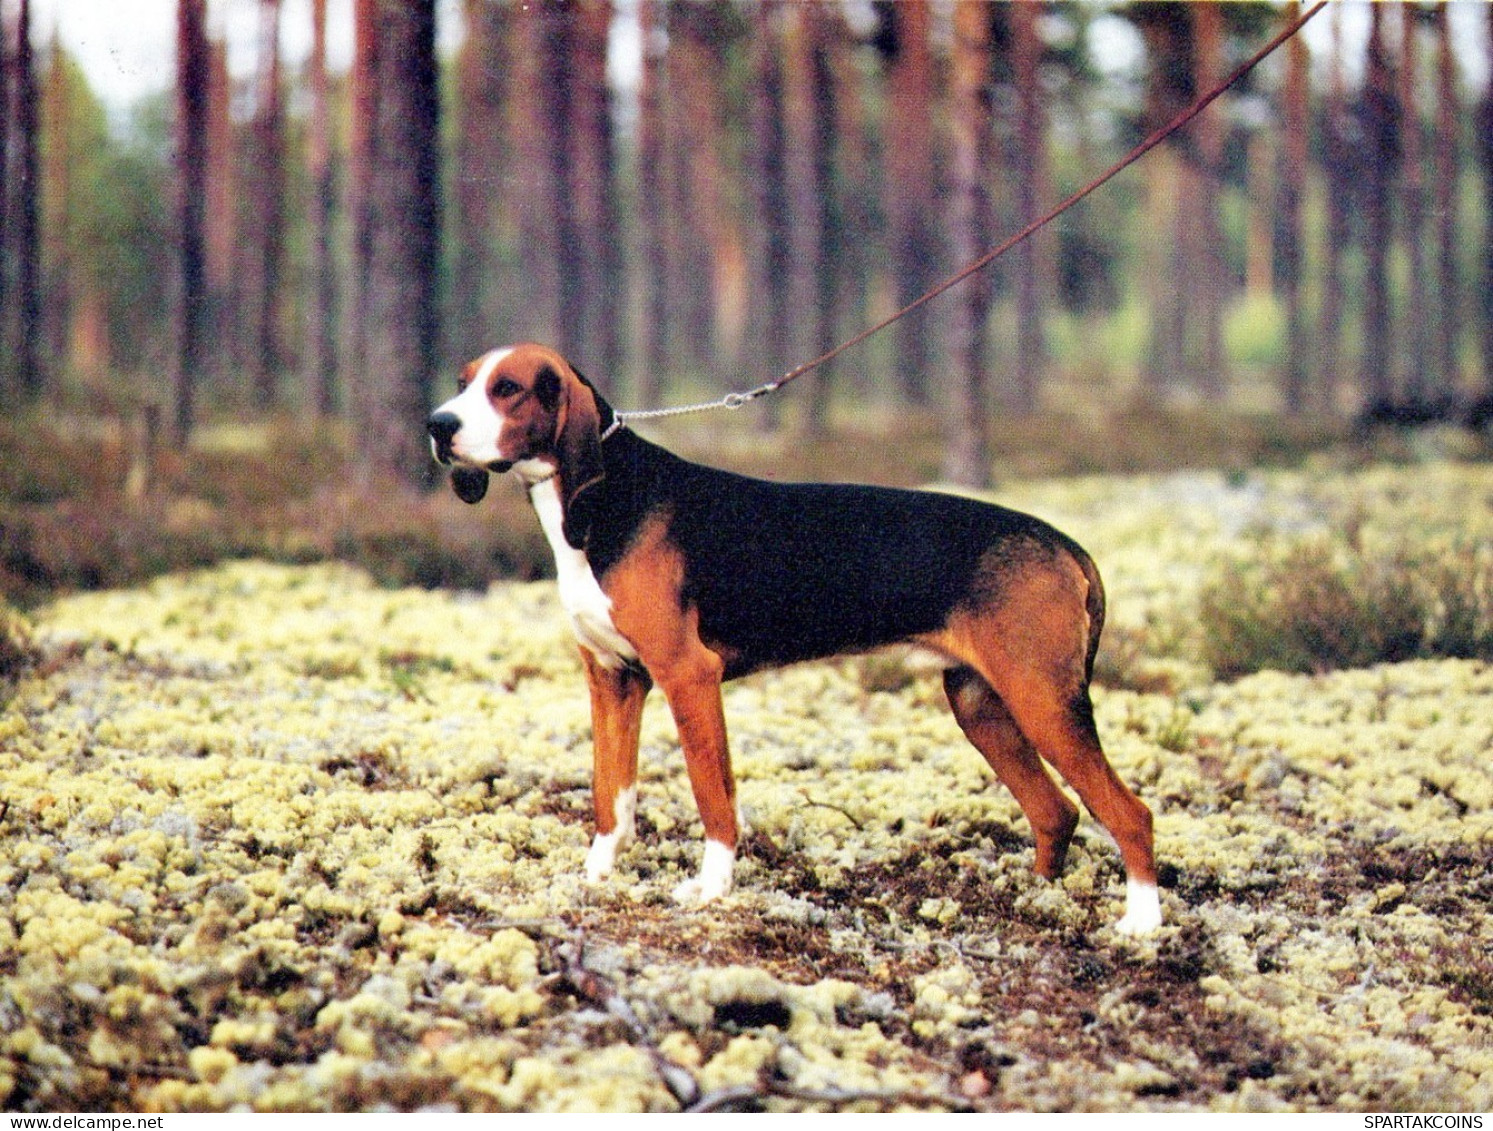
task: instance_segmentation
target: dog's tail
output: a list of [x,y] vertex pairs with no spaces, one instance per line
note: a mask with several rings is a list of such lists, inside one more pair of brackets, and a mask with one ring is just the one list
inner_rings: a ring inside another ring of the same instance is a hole
[[1106,610],[1105,592],[1101,576],[1093,559],[1083,549],[1075,547],[1074,556],[1088,584],[1086,599],[1086,610],[1089,621],[1087,648],[1085,667],[1085,682],[1091,680],[1105,620]]

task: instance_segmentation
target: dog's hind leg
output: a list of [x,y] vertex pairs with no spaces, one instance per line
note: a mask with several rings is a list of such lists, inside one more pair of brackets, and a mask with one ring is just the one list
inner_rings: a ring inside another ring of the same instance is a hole
[[1102,609],[1095,576],[1075,557],[1028,562],[1018,575],[1009,576],[999,598],[984,607],[966,612],[951,627],[945,650],[975,669],[990,685],[1031,747],[1062,776],[1118,845],[1127,875],[1126,913],[1117,926],[1123,933],[1144,934],[1161,922],[1151,812],[1120,779],[1106,758],[1097,732],[1089,691],[1089,675]]
[[1076,791],[1083,803],[1113,838],[1120,851],[1127,877],[1126,913],[1116,926],[1122,933],[1144,934],[1159,926],[1161,919],[1154,851],[1152,813],[1118,777],[1101,748],[1086,684],[1067,696],[1036,673],[1027,670],[1000,688],[1015,720],[1034,747]]
[[1044,878],[1053,879],[1060,873],[1067,849],[1078,822],[1078,809],[1055,785],[1038,755],[995,690],[971,667],[948,668],[944,675],[944,688],[956,719],[969,741],[979,750],[1002,783],[1012,792],[1029,821],[1036,844],[1035,871]]

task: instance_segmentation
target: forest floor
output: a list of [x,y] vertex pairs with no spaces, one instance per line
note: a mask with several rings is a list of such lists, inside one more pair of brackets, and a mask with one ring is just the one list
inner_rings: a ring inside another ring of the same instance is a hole
[[1493,556],[1493,466],[1447,462],[1419,466],[1049,480],[1011,485],[999,500],[1044,515],[1090,547],[1106,576],[1112,612],[1096,701],[1099,728],[1116,769],[1155,810],[1166,925],[1144,941],[1116,935],[1124,880],[1108,838],[1086,819],[1060,881],[1035,878],[1027,824],[947,714],[938,677],[888,654],[802,666],[730,684],[725,700],[748,835],[732,895],[700,911],[676,908],[668,893],[698,864],[699,826],[672,724],[656,696],[644,717],[639,833],[611,881],[591,887],[580,875],[590,830],[588,706],[551,584],[500,582],[480,592],[384,587],[351,565],[243,561],[40,602],[11,630],[27,657],[0,696],[0,1106],[8,1110],[583,1109],[1488,1110],[1493,1101],[1493,672],[1486,659],[1423,658],[1338,671],[1252,674],[1224,683],[1199,659],[1200,595],[1224,562],[1317,538],[1324,547],[1452,540]]

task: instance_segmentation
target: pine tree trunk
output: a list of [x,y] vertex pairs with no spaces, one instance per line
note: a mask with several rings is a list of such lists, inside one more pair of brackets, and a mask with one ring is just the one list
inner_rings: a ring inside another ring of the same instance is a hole
[[622,266],[610,89],[607,73],[608,38],[613,14],[611,0],[581,0],[571,6],[569,30],[574,79],[570,109],[571,189],[578,238],[580,291],[578,338],[574,359],[585,369],[608,383],[617,380],[621,362],[621,288]]
[[[752,222],[749,229],[750,316],[748,333],[754,362],[775,376],[787,368],[789,355],[796,345],[792,328],[798,312],[790,286],[794,219],[789,192],[783,56],[776,26],[780,0],[765,0],[752,11],[749,174],[752,192]],[[778,406],[769,402],[763,419],[771,423]]]
[[[1046,147],[1046,108],[1040,73],[1042,46],[1038,25],[1041,9],[1035,4],[1018,3],[1010,5],[1012,67],[1018,111],[1016,126],[1016,183],[1018,222],[1023,225],[1035,220],[1051,195],[1051,176]],[[1052,232],[1044,231],[1026,240],[1016,250],[1016,297],[1017,319],[1016,398],[1013,407],[1019,414],[1032,414],[1039,407],[1043,372],[1046,362],[1045,297],[1051,293],[1048,264],[1053,262]]]
[[[1185,387],[1187,375],[1187,335],[1191,302],[1187,216],[1196,194],[1195,178],[1173,144],[1154,150],[1145,161],[1147,226],[1155,238],[1150,243],[1146,268],[1151,319],[1151,362],[1147,375],[1152,392],[1164,396]],[[1173,120],[1190,102],[1191,47],[1190,14],[1186,5],[1152,4],[1135,9],[1148,54],[1145,115],[1147,133]]]
[[280,319],[285,233],[285,150],[279,41],[280,0],[260,0],[260,33],[258,48],[255,113],[250,132],[253,148],[250,167],[255,246],[250,274],[253,279],[254,343],[250,356],[254,405],[261,410],[271,409],[278,403],[280,375],[285,361]]
[[[1244,290],[1248,296],[1272,296],[1275,292],[1275,226],[1281,193],[1278,183],[1284,158],[1280,154],[1279,138],[1264,130],[1254,130],[1245,143],[1245,189],[1248,202],[1245,219]],[[1283,132],[1287,98],[1283,89],[1279,106]],[[1284,84],[1289,85],[1289,73]]]
[[559,266],[561,253],[556,211],[566,205],[556,201],[556,176],[567,176],[568,153],[563,136],[554,134],[556,114],[552,104],[565,93],[551,89],[565,80],[551,71],[559,48],[550,43],[558,21],[553,0],[522,6],[515,16],[514,47],[509,78],[513,89],[524,93],[508,101],[510,117],[507,126],[513,158],[509,196],[515,220],[520,271],[527,299],[521,337],[550,342],[563,349]]
[[1327,225],[1323,255],[1323,296],[1313,364],[1321,381],[1324,404],[1330,413],[1338,410],[1346,369],[1343,355],[1346,296],[1345,259],[1352,239],[1351,218],[1352,200],[1356,190],[1353,155],[1354,143],[1350,136],[1342,58],[1343,31],[1341,7],[1332,10],[1333,48],[1330,54],[1330,73],[1323,115],[1323,160],[1326,183]]
[[[1483,209],[1485,228],[1481,269],[1482,277],[1482,289],[1479,313],[1481,317],[1484,382],[1484,395],[1493,396],[1493,84],[1489,84],[1480,107],[1477,139],[1478,155],[1483,171]],[[1489,63],[1493,66],[1493,4],[1488,9],[1488,27]]]
[[[845,39],[841,15],[829,6],[811,6],[807,15],[813,49],[811,87],[817,197],[816,221],[819,231],[814,300],[813,356],[821,356],[835,347],[837,338],[836,318],[840,305],[840,277],[835,270],[841,208],[836,172],[838,149],[836,103],[836,86],[842,69],[836,60]],[[818,366],[810,377],[811,383],[805,417],[806,426],[813,435],[828,432],[832,392],[837,369],[832,362]]]
[[310,367],[309,384],[314,411],[325,417],[335,413],[337,401],[337,279],[333,231],[336,191],[329,117],[326,59],[326,0],[312,0],[313,43],[309,66],[311,105],[309,160],[313,254]]
[[70,149],[71,113],[64,53],[59,32],[54,31],[50,46],[42,113],[48,137],[44,160],[44,210],[41,224],[44,302],[42,306],[46,355],[64,372],[71,364],[69,353],[69,333],[73,315],[73,289],[76,268],[71,260],[72,233],[71,226],[74,215],[72,173],[77,156]]
[[[992,205],[989,187],[993,179],[994,154],[991,97],[991,7],[982,0],[957,0],[954,10],[954,43],[952,59],[951,121],[953,129],[952,176],[953,204],[951,222],[955,258],[962,264],[976,260],[992,241]],[[953,317],[949,434],[945,475],[953,482],[974,487],[988,486],[990,478],[989,428],[988,321],[993,286],[988,272],[981,272],[962,283]]]
[[205,222],[204,267],[209,298],[209,315],[218,346],[203,359],[206,370],[199,377],[231,368],[247,368],[243,361],[247,352],[242,330],[242,315],[244,283],[236,267],[240,227],[237,206],[241,190],[231,110],[232,94],[225,41],[210,42],[209,114]]
[[415,486],[431,482],[429,455],[422,428],[437,365],[439,216],[439,100],[435,40],[435,0],[377,0],[371,5],[376,112],[372,125],[372,173],[368,200],[372,234],[368,281],[366,362],[357,370],[370,386],[358,395],[360,445],[373,465]]
[[380,0],[354,0],[354,53],[351,66],[348,165],[347,211],[351,222],[351,261],[348,276],[350,303],[345,329],[343,371],[350,373],[362,373],[368,357],[370,328],[371,270],[374,242],[373,192],[377,154],[376,126],[380,102],[378,87],[380,38],[377,27]]
[[[1196,309],[1201,331],[1200,385],[1205,396],[1216,401],[1228,395],[1229,377],[1222,336],[1223,310],[1230,289],[1219,210],[1219,191],[1223,174],[1223,126],[1220,107],[1205,110],[1193,126],[1201,169],[1196,181],[1198,189],[1195,240],[1189,260],[1194,267],[1197,298]],[[1192,4],[1193,40],[1194,96],[1211,89],[1222,77],[1223,8],[1219,3]]]
[[1392,237],[1392,198],[1398,162],[1398,110],[1383,24],[1384,6],[1372,6],[1362,115],[1366,163],[1363,214],[1365,245],[1364,312],[1365,348],[1360,371],[1360,392],[1369,405],[1387,403],[1394,397],[1392,332],[1388,254]]
[[1459,150],[1461,111],[1457,87],[1457,69],[1446,2],[1442,0],[1434,9],[1437,50],[1437,111],[1434,148],[1434,184],[1433,205],[1436,233],[1436,302],[1433,320],[1434,378],[1442,389],[1454,391],[1460,388],[1459,341],[1462,320],[1459,316],[1460,289],[1457,274]]
[[[873,131],[866,89],[875,81],[858,63],[851,50],[841,50],[832,56],[834,129],[836,134],[839,193],[839,227],[830,269],[835,272],[835,308],[832,320],[838,334],[856,332],[871,323],[870,298],[881,245],[881,227],[874,214],[877,197],[876,168],[871,155]],[[874,392],[870,364],[850,364],[843,379],[857,397],[866,398]],[[848,35],[850,29],[842,28],[841,35]]]
[[637,404],[649,407],[661,404],[664,373],[668,363],[669,307],[667,300],[668,255],[664,174],[666,125],[664,115],[667,0],[639,0],[639,20],[644,49],[639,91],[637,194],[642,312],[638,335],[638,372],[632,386]]
[[[930,39],[931,15],[929,0],[902,0],[882,10],[892,24],[890,39],[893,49],[887,81],[888,115],[886,146],[886,207],[891,259],[897,306],[906,306],[930,288],[940,263],[936,202],[937,183],[933,139],[933,62]],[[929,379],[933,368],[933,322],[927,305],[902,318],[894,328],[898,374],[903,395],[912,404],[927,404],[930,397]]]
[[[794,358],[805,362],[833,348],[833,276],[827,261],[834,205],[833,162],[833,77],[827,56],[826,21],[830,13],[816,5],[788,6],[783,11],[784,98],[787,184],[791,218],[790,229],[789,304],[794,332],[786,335]],[[806,438],[822,436],[827,429],[830,367],[820,366],[808,376],[799,428]]]
[[[1302,297],[1303,251],[1303,213],[1308,157],[1308,59],[1305,41],[1298,35],[1288,44],[1285,83],[1282,97],[1283,143],[1281,148],[1275,243],[1278,257],[1278,279],[1287,322],[1286,356],[1282,400],[1288,415],[1300,415],[1309,405],[1308,339]],[[1284,17],[1288,22],[1300,17],[1300,0],[1293,0]],[[1314,383],[1320,396],[1320,383]]]
[[1405,396],[1416,403],[1441,390],[1432,388],[1430,377],[1429,284],[1425,234],[1426,218],[1422,128],[1416,98],[1418,65],[1416,16],[1409,4],[1398,6],[1402,32],[1397,96],[1401,125],[1401,177],[1396,194],[1400,202],[1404,228],[1404,247],[1410,265],[1405,298],[1406,343],[1404,349],[1404,375],[1400,384]]
[[507,196],[501,188],[510,169],[508,135],[505,125],[505,101],[510,94],[508,46],[512,8],[482,0],[464,0],[464,14],[467,31],[457,62],[455,185],[452,189],[454,249],[454,274],[451,299],[454,354],[463,359],[472,358],[499,343],[494,339],[504,322],[495,245],[499,239],[498,217]]
[[[727,204],[728,171],[725,161],[727,107],[722,77],[736,32],[737,14],[730,0],[694,0],[669,4],[668,66],[669,114],[665,164],[667,178],[669,294],[672,328],[669,350],[676,368],[708,376],[717,384],[736,383],[742,374],[744,344],[754,323],[752,314],[742,315],[757,300],[749,246],[756,232],[746,231]],[[755,114],[749,84],[747,113],[749,137],[756,127],[749,121]],[[761,154],[752,153],[745,156],[748,170],[755,170]],[[761,343],[752,338],[751,357],[755,367]],[[749,198],[741,203],[748,216],[756,216]],[[755,182],[746,193],[762,191]]]
[[4,5],[0,2],[0,405],[7,404],[13,390],[8,353],[9,341],[9,272],[11,227],[9,223],[10,187],[11,84],[12,56]]
[[211,75],[211,51],[206,32],[206,0],[178,0],[177,27],[177,216],[179,247],[179,277],[176,298],[176,346],[173,387],[172,430],[176,444],[185,444],[194,424],[196,383],[204,357],[207,307],[204,217],[207,194],[209,102]]
[[20,0],[16,62],[15,112],[19,146],[16,211],[15,258],[17,266],[17,317],[15,352],[18,385],[23,395],[34,398],[43,393],[45,382],[41,353],[41,316],[40,209],[41,205],[39,96],[34,55],[31,45],[31,0]]
[[544,146],[542,168],[546,173],[549,237],[557,283],[557,330],[555,344],[563,354],[580,361],[583,352],[585,300],[585,261],[575,188],[575,149],[571,135],[577,80],[572,11],[566,0],[539,0],[541,83],[533,93],[538,103]]

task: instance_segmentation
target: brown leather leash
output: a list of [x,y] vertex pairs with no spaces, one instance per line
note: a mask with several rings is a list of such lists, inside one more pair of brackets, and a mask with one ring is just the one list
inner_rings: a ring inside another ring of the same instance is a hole
[[629,421],[687,414],[723,408],[735,409],[777,390],[848,351],[980,271],[1060,216],[1191,122],[1198,115],[1292,37],[1332,1],[1320,0],[1290,24],[1216,86],[1203,95],[1166,125],[1157,130],[1102,173],[1039,218],[883,320],[867,328],[823,354],[786,372],[775,380],[745,391],[731,392],[716,400],[678,407],[618,413],[613,428]]

